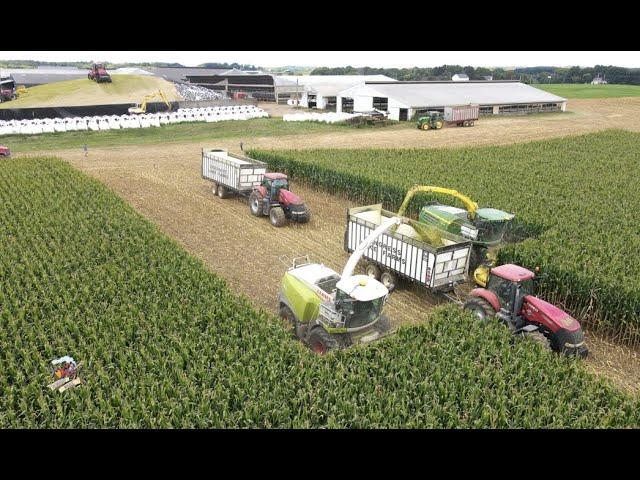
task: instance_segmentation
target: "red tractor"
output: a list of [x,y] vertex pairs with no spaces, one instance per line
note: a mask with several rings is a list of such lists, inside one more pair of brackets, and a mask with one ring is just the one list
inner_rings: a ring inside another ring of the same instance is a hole
[[277,227],[283,226],[287,220],[300,223],[305,223],[309,221],[310,217],[310,212],[300,197],[289,191],[287,175],[280,173],[265,173],[260,186],[255,187],[250,195],[249,200],[251,212],[254,216],[269,216],[271,224]]
[[12,77],[8,77],[4,78],[0,77],[0,102],[14,100],[17,98],[15,83]]
[[530,333],[538,331],[548,340],[553,351],[572,356],[586,357],[588,353],[580,323],[561,309],[533,295],[535,274],[522,267],[510,263],[490,269],[486,288],[476,288],[470,293],[471,298],[464,304],[464,308],[469,310],[478,318],[485,321],[491,318],[497,318],[515,333]]
[[10,157],[11,155],[10,149],[8,147],[0,145],[0,157]]
[[96,81],[97,83],[101,83],[105,82],[110,83],[112,82],[111,76],[107,72],[105,67],[103,63],[94,63],[91,69],[88,74],[88,79]]

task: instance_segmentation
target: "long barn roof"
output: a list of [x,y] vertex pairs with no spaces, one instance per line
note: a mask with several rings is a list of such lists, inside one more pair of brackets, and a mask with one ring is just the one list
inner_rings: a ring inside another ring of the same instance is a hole
[[340,92],[340,96],[367,96],[386,97],[392,99],[409,108],[439,107],[452,105],[469,104],[493,105],[506,104],[539,103],[553,103],[566,101],[566,99],[516,81],[470,81],[468,82],[368,82],[357,85]]

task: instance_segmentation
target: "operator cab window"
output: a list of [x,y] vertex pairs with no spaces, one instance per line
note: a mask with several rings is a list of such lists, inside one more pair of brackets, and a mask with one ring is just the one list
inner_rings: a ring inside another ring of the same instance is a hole
[[324,291],[329,294],[333,294],[336,290],[336,285],[339,279],[339,277],[335,275],[331,275],[333,276],[323,278],[317,282],[317,286]]

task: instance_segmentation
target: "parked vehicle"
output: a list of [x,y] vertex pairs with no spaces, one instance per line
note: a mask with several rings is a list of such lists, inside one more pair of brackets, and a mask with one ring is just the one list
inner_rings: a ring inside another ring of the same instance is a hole
[[462,106],[449,106],[444,108],[444,114],[438,111],[428,111],[426,115],[418,118],[417,128],[424,130],[435,129],[440,129],[446,125],[451,126],[462,126],[466,127],[473,126],[475,121],[479,119],[479,105],[466,105]]

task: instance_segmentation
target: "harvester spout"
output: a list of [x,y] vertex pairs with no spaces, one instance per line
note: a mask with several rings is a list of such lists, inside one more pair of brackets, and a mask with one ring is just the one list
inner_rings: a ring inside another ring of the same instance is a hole
[[402,217],[391,217],[383,220],[380,225],[369,234],[358,246],[353,252],[344,268],[341,279],[345,279],[351,277],[357,264],[371,244],[380,236],[395,225],[400,226],[403,222]]

